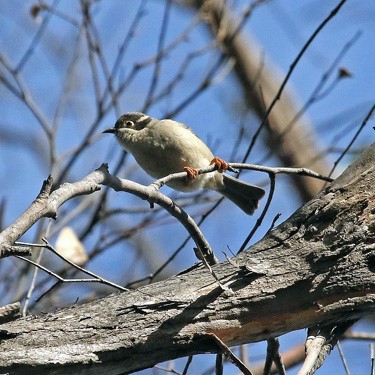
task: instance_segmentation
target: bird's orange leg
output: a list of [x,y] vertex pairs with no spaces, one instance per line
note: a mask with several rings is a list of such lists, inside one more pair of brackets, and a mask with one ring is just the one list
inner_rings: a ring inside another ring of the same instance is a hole
[[[215,158],[211,160],[210,165],[215,164],[217,168],[219,171],[228,170],[229,168],[229,166],[227,162],[222,159],[218,157],[215,157]],[[196,168],[188,167],[184,167],[183,170],[187,173],[187,177],[189,180],[193,180],[197,177],[198,173],[198,171]]]
[[229,167],[227,162],[222,159],[218,157],[216,157],[210,162],[210,166],[211,164],[215,164],[217,167],[217,168],[219,171],[228,170]]
[[188,181],[189,180],[193,180],[197,177],[198,173],[197,169],[190,167],[185,167],[183,168],[184,170],[187,174]]

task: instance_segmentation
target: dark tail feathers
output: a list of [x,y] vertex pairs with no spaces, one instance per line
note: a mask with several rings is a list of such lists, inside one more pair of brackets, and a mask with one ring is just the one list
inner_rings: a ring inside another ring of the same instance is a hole
[[218,191],[223,195],[229,199],[245,212],[246,214],[251,215],[255,212],[254,211],[258,206],[258,201],[264,196],[265,192],[263,189],[257,186],[249,184],[225,174],[223,175],[224,188]]

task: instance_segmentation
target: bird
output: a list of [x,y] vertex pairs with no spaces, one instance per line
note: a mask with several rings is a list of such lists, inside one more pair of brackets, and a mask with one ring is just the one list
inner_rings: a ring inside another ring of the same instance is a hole
[[[263,188],[242,181],[222,172],[228,168],[228,164],[222,159],[214,156],[209,147],[186,125],[171,119],[157,119],[141,112],[127,112],[118,118],[113,128],[105,129],[102,133],[112,133],[123,148],[132,155],[143,170],[154,178],[159,179],[170,174],[184,171],[188,173],[185,179],[174,179],[166,184],[177,191],[189,192],[204,189],[214,190],[230,200],[248,215],[252,215],[257,207],[259,200],[264,196],[265,192]],[[217,170],[207,173],[198,175],[197,169],[209,166],[214,163],[218,166]]]

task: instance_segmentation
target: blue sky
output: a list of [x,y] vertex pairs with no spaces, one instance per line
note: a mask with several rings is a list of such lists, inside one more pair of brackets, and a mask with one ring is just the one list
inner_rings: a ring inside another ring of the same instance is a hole
[[[66,20],[53,14],[40,41],[21,71],[21,77],[39,111],[49,124],[56,123],[56,151],[59,161],[52,171],[49,156],[50,149],[45,133],[31,111],[4,86],[0,84],[0,158],[1,198],[5,203],[4,225],[8,225],[32,202],[48,174],[57,175],[95,120],[97,115],[91,73],[83,40],[78,41],[78,31]],[[345,148],[375,100],[375,79],[374,74],[375,4],[373,0],[349,0],[313,42],[293,72],[287,87],[293,88],[297,103],[304,104],[325,72],[349,41],[359,32],[359,37],[338,64],[351,72],[352,78],[341,80],[328,95],[311,106],[306,115],[317,135],[322,149],[331,146]],[[338,2],[329,0],[324,2],[309,1],[274,0],[256,8],[244,27],[244,33],[255,40],[263,51],[265,64],[273,62],[282,78],[307,39]],[[232,74],[222,70],[213,85],[174,118],[186,123],[222,157],[227,160],[235,148],[240,159],[259,120],[250,116],[249,125],[244,143],[237,147],[236,142],[242,117],[237,114],[243,110],[242,91]],[[119,113],[112,109],[103,118],[91,145],[79,158],[66,179],[71,182],[80,179],[104,162],[114,168],[121,151],[112,138],[101,134],[102,130],[112,126],[121,112],[140,110],[148,91],[153,65],[141,71],[129,85],[119,100]],[[12,66],[16,66],[29,47],[45,16],[43,12],[34,20],[30,15],[30,6],[35,3],[26,1],[3,1],[0,17],[0,50]],[[112,66],[123,37],[128,32],[140,1],[108,1],[97,3],[93,8],[93,15],[108,65]],[[130,73],[135,64],[143,62],[155,56],[165,2],[147,1],[143,15],[121,63],[116,79],[119,83]],[[201,229],[222,260],[222,251],[237,250],[258,217],[246,217],[228,201],[224,201],[212,220],[206,220]],[[181,102],[197,85],[218,56],[214,49],[193,60],[184,72],[184,78],[171,93],[150,108],[149,113],[156,117],[162,116]],[[206,48],[211,40],[205,25],[199,24],[191,30],[188,38],[169,54],[162,64],[158,89],[171,80],[179,70],[189,52]],[[145,264],[137,262],[132,243],[112,249],[110,258],[105,254],[90,264],[90,269],[119,281],[125,279],[120,270],[135,262],[133,278],[142,277],[144,272],[150,272]],[[301,204],[291,180],[281,176],[277,181],[275,196],[262,228],[255,235],[253,242],[262,238],[277,213],[282,214],[280,221],[286,220]],[[172,219],[161,218],[161,223],[147,228],[143,234],[164,250],[159,256],[164,260],[175,250],[186,236],[184,229]],[[193,21],[194,13],[182,7],[173,7],[166,37],[166,45],[174,39]],[[120,174],[143,184],[153,181],[135,166],[134,161],[130,158]],[[368,359],[365,349],[368,344],[348,344],[348,359],[355,374],[356,358]],[[196,262],[190,245],[176,258],[171,271],[181,270]],[[56,1],[57,10],[79,22],[79,3],[74,1]],[[148,206],[135,198],[110,192],[111,206]],[[354,149],[365,147],[374,141],[373,121],[369,122],[354,145]],[[249,161],[254,163],[262,159],[269,151],[259,141]],[[267,179],[260,173],[244,174],[245,180],[267,186]],[[108,223],[119,228],[142,220],[138,217],[123,216],[120,221]],[[64,99],[63,110],[55,115],[63,83],[69,85],[69,94]],[[96,243],[102,231],[97,229],[84,241],[88,250]],[[61,209],[56,225],[80,200],[75,200]],[[66,81],[66,75],[76,50],[79,50],[71,79]],[[233,13],[239,12],[250,2],[246,1],[232,1]],[[355,156],[348,154],[338,167],[336,175],[346,167]],[[319,373],[328,375],[337,363],[337,355],[329,359],[332,368],[328,366]],[[265,165],[278,166],[281,162],[273,155],[265,161]],[[191,207],[188,212],[198,219],[202,211],[202,207]],[[82,219],[76,219],[71,224],[79,234],[82,229]],[[26,233],[24,240],[33,241],[35,228]],[[327,155],[327,163],[332,165],[339,153]],[[68,289],[73,301],[76,291]],[[103,74],[99,74],[100,85],[104,84]],[[327,88],[335,78],[335,74],[327,82]],[[176,194],[166,187],[165,194]],[[0,73],[10,77],[1,66]],[[83,43],[80,49],[75,49],[76,43]],[[305,335],[298,333],[298,341]]]

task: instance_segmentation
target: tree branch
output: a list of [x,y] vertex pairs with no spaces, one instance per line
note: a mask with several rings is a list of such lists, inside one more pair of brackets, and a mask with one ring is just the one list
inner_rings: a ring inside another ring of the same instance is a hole
[[[298,111],[293,90],[285,87],[294,69],[305,52],[321,30],[326,26],[339,11],[346,0],[340,1],[317,27],[300,50],[290,67],[284,79],[280,79],[277,67],[268,59],[264,67],[261,60],[262,53],[261,49],[253,39],[238,31],[238,15],[234,16],[224,0],[203,1],[199,0],[180,0],[176,1],[203,10],[205,18],[215,39],[221,43],[223,56],[234,60],[234,72],[242,88],[247,106],[253,110],[261,120],[261,127],[265,124],[268,131],[265,145],[272,150],[272,154],[276,154],[285,165],[302,166],[307,166],[323,175],[328,173],[328,162],[321,159],[316,159],[316,155],[320,153],[320,148],[316,140],[315,133],[308,121],[300,116],[295,122],[293,126],[287,129],[289,123],[294,120],[295,116]],[[320,191],[323,185],[320,181],[292,176],[300,195],[304,201],[311,199]],[[246,157],[247,157],[253,145],[251,141]],[[263,2],[254,2],[255,6]]]
[[220,288],[203,266],[197,266],[167,280],[132,291],[112,295],[102,299],[37,317],[28,317],[2,325],[0,349],[0,371],[16,374],[24,373],[33,374],[61,374],[69,372],[91,374],[103,373],[114,374],[139,370],[173,358],[211,351],[218,352],[217,344],[212,338],[212,333],[228,346],[263,340],[297,329],[340,324],[358,319],[375,311],[375,286],[373,280],[375,257],[375,228],[374,223],[375,201],[375,143],[365,151],[360,158],[329,186],[251,248],[235,257],[235,262],[226,262],[212,266],[222,283],[231,287],[231,294]]

